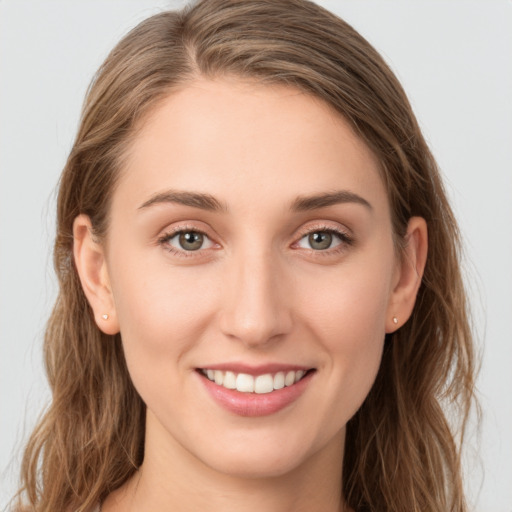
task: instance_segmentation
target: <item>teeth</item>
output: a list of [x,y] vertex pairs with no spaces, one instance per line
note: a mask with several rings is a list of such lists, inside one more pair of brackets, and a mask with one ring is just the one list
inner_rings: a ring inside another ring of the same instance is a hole
[[222,371],[216,370],[214,372],[214,379],[215,383],[219,385],[223,385],[224,375]]
[[273,385],[274,380],[272,374],[266,374],[255,377],[255,381],[254,388],[255,393],[261,394],[268,393],[274,390]]
[[250,375],[241,373],[236,378],[236,387],[237,391],[244,392],[254,392],[254,377]]
[[278,372],[274,377],[274,382],[273,386],[275,390],[282,389],[285,385],[285,377],[284,372]]
[[286,374],[285,379],[285,386],[289,386],[295,383],[296,379],[296,372],[292,371],[290,371]]
[[240,392],[263,394],[272,392],[272,391],[281,389],[286,386],[290,386],[302,379],[307,372],[303,370],[283,372],[278,372],[274,375],[270,374],[264,374],[255,377],[251,375],[242,373],[236,374],[233,372],[207,369],[201,371],[207,378],[215,383],[228,389],[235,389]]
[[227,388],[228,389],[236,389],[236,376],[233,372],[227,371],[225,374],[223,382],[223,386]]

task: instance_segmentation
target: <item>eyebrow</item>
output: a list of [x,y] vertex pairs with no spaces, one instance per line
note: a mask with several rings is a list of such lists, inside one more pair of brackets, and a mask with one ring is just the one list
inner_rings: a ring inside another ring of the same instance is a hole
[[185,191],[176,191],[171,190],[156,194],[142,204],[139,209],[144,209],[156,204],[169,203],[174,203],[215,212],[223,212],[227,211],[227,206],[216,199],[216,198],[209,194]]
[[[139,209],[144,209],[156,204],[171,203],[179,204],[214,212],[225,212],[228,210],[227,205],[219,201],[213,196],[209,194],[186,191],[178,191],[169,190],[154,195],[140,206]],[[370,203],[362,197],[350,191],[343,190],[327,193],[321,193],[309,196],[299,196],[292,202],[291,209],[293,211],[301,212],[324,208],[338,204],[349,203],[353,203],[360,204],[371,210],[373,209]]]
[[306,211],[328,207],[338,204],[349,203],[354,203],[362,205],[371,210],[373,209],[370,203],[362,197],[352,192],[344,190],[327,193],[322,193],[310,196],[300,196],[296,198],[291,207],[292,211]]

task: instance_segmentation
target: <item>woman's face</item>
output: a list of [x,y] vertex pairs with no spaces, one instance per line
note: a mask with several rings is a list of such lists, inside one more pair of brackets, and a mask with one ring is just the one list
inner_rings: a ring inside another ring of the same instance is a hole
[[107,271],[115,309],[109,312],[119,324],[128,367],[135,386],[147,406],[147,443],[173,456],[177,454],[224,473],[258,476],[283,474],[323,453],[342,453],[345,425],[366,398],[379,368],[385,335],[393,316],[393,293],[399,279],[399,266],[394,249],[388,200],[375,157],[341,117],[320,101],[286,86],[262,86],[228,79],[216,81],[198,81],[167,98],[154,110],[135,137],[112,202],[111,221],[105,250]]

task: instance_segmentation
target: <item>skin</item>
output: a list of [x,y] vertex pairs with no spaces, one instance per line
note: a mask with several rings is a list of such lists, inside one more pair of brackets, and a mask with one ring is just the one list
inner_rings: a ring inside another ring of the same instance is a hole
[[[261,86],[231,78],[213,81],[199,80],[170,95],[151,113],[134,140],[112,201],[110,232],[102,245],[92,239],[89,219],[83,215],[74,220],[75,258],[82,283],[100,329],[111,334],[120,331],[132,381],[147,405],[145,460],[137,475],[106,499],[102,511],[197,511],[342,511],[341,474],[346,423],[355,414],[370,390],[379,367],[385,334],[401,327],[411,313],[423,271],[427,249],[427,231],[423,218],[410,219],[405,257],[399,257],[394,246],[388,200],[375,157],[344,120],[324,103],[293,88]],[[304,393],[293,404],[274,414],[249,419],[226,411],[210,398],[196,369],[233,361],[256,365],[272,362],[301,365],[316,369]],[[298,197],[336,192],[351,192],[369,204],[351,200],[303,211],[292,209]],[[171,191],[209,194],[223,207],[214,211],[169,201],[154,201],[156,196]],[[180,229],[205,233],[204,243],[199,250],[186,252],[171,235]],[[312,247],[308,234],[339,230],[328,250]]]

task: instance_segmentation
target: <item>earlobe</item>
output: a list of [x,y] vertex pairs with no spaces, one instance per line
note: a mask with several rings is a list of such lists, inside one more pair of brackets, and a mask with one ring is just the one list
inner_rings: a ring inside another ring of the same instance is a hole
[[426,221],[420,217],[412,217],[409,221],[405,240],[406,244],[398,266],[397,276],[392,286],[394,286],[388,308],[386,323],[386,333],[392,333],[402,326],[411,316],[422,279],[426,263],[428,248],[428,233]]
[[94,239],[91,222],[87,215],[82,214],[75,218],[73,226],[73,254],[76,268],[86,297],[93,311],[96,324],[105,334],[115,334],[119,332],[119,327],[107,267],[106,259],[102,245]]

